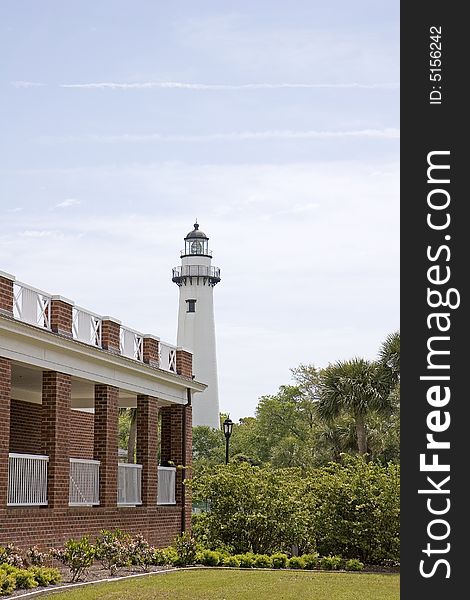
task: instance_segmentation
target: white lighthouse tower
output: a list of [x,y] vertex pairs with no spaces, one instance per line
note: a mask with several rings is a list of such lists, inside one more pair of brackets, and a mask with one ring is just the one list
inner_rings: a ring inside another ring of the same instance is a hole
[[179,303],[177,345],[193,353],[193,372],[197,381],[207,384],[206,390],[198,395],[193,407],[193,426],[204,425],[220,429],[215,332],[213,298],[213,288],[220,280],[220,269],[211,265],[212,254],[208,247],[208,236],[199,229],[197,221],[192,231],[184,238],[185,246],[181,253],[181,266],[174,268],[172,280],[179,286]]

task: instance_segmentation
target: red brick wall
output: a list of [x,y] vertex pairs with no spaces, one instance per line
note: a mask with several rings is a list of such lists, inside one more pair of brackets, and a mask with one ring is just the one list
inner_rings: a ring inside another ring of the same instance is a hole
[[157,367],[159,366],[159,341],[151,337],[143,337],[143,362],[150,366]]
[[46,508],[0,508],[0,546],[11,543],[24,549],[36,544],[42,548],[59,547],[69,538],[87,535],[93,540],[102,529],[112,530],[117,528],[133,534],[141,534],[153,545],[164,547],[172,543],[175,537],[180,534],[181,507],[151,507],[121,508],[117,509],[101,507],[56,509]]
[[176,364],[177,374],[181,375],[188,378],[192,378],[192,354],[184,350],[176,350]]
[[41,405],[29,403],[12,399],[11,404],[10,427],[10,452],[37,454],[41,454]]
[[[12,399],[11,404],[10,431],[10,452],[40,454],[41,450],[41,405]],[[70,410],[70,430],[69,449],[71,457],[93,459],[93,423],[94,419],[93,414]]]
[[111,352],[119,354],[120,352],[120,325],[118,322],[108,319],[102,319],[102,348]]
[[51,328],[53,332],[70,337],[72,337],[72,305],[61,300],[55,299],[53,298],[51,302]]
[[9,431],[10,408],[11,388],[11,364],[10,360],[0,357],[0,509],[6,505],[7,499],[8,476]]
[[112,386],[96,384],[95,389],[94,439],[94,459],[100,461],[100,501],[102,506],[115,507],[117,503],[118,441],[118,404],[119,388]]
[[71,389],[71,376],[54,371],[43,371],[41,418],[41,453],[49,457],[47,474],[48,486],[48,501],[50,507],[57,508],[68,506],[69,496],[69,444]]
[[0,277],[0,311],[11,315],[13,312],[13,282],[11,279],[1,276]]

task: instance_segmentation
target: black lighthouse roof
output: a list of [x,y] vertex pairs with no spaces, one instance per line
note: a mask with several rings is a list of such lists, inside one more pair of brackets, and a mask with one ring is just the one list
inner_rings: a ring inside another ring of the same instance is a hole
[[209,239],[207,235],[203,232],[199,230],[199,224],[196,222],[194,225],[194,229],[189,233],[187,235],[184,239],[186,240],[191,239],[203,239],[207,240]]

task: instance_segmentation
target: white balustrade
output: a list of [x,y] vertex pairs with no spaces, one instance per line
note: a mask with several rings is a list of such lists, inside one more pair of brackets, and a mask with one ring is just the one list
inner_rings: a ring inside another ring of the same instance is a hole
[[70,458],[70,473],[69,506],[88,506],[99,505],[99,477],[100,461],[83,459]]
[[176,373],[176,347],[164,342],[160,342],[160,368],[164,370],[169,371]]
[[121,326],[120,335],[120,350],[122,355],[141,362],[143,361],[143,335],[136,331],[126,327]]
[[51,296],[35,288],[19,282],[14,282],[14,318],[45,329],[50,329],[51,325]]
[[47,497],[47,468],[49,456],[37,455],[9,453],[8,478],[8,498],[7,502],[9,506],[42,506],[48,504]]
[[142,504],[141,497],[141,487],[142,465],[126,463],[118,463],[118,505],[125,506],[133,506]]
[[77,307],[73,307],[73,319],[72,326],[73,338],[84,343],[101,348],[101,331],[102,317],[84,309]]
[[158,505],[176,504],[175,494],[176,482],[176,467],[168,467],[158,466],[158,477],[157,500]]

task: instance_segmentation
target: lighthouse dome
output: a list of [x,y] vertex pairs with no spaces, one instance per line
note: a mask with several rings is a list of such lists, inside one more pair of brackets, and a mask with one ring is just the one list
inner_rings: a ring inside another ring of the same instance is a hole
[[207,235],[199,229],[199,225],[200,224],[196,223],[194,225],[194,229],[190,232],[187,235],[184,239],[186,240],[191,239],[203,239],[207,240],[209,239]]

